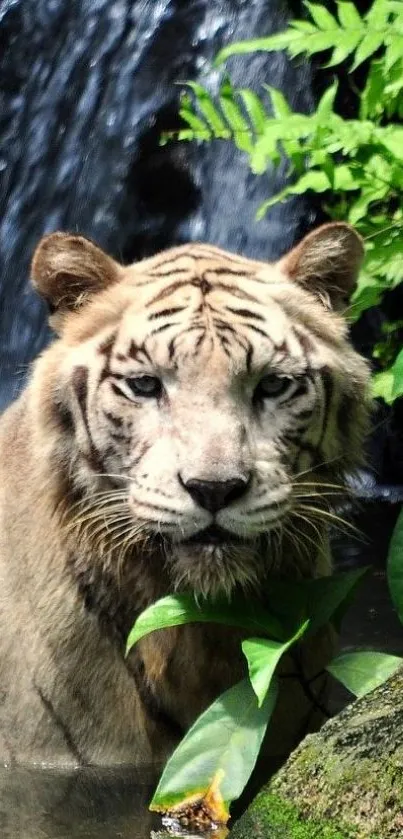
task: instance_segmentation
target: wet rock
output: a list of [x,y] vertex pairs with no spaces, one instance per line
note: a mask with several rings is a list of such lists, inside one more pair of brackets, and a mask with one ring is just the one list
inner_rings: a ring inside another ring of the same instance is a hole
[[232,839],[248,839],[253,836],[257,839],[396,839],[403,834],[403,670],[374,692],[350,705],[316,734],[307,737],[269,784],[259,795],[231,833]]

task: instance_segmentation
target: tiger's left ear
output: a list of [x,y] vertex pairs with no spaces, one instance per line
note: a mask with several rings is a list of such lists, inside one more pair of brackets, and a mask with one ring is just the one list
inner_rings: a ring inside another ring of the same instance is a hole
[[298,245],[279,261],[278,266],[289,278],[320,298],[324,305],[337,310],[346,305],[349,296],[355,287],[364,254],[363,241],[357,232],[348,224],[341,222],[333,222],[321,226],[307,235]]
[[46,236],[41,240],[34,254],[31,271],[32,284],[47,302],[51,311],[53,324],[59,324],[69,312],[76,311],[86,304],[87,300],[120,280],[120,266],[94,243],[81,236],[57,232]]

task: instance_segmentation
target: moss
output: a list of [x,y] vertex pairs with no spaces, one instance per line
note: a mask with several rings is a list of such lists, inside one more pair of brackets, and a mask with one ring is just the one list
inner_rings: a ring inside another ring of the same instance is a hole
[[[249,809],[231,831],[231,839],[274,839],[363,839],[363,835],[356,827],[347,825],[341,826],[331,819],[302,819],[297,807],[274,794],[262,792],[257,798]],[[364,839],[379,839],[376,835],[372,833]]]
[[385,759],[381,763],[370,758],[363,758],[356,762],[351,758],[343,761],[340,755],[331,752],[318,759],[317,753],[309,747],[302,749],[301,754],[289,764],[287,772],[282,771],[271,781],[270,792],[290,803],[297,801],[301,818],[308,817],[320,819],[324,817],[339,821],[347,820],[350,824],[360,826],[368,822],[367,831],[371,822],[373,830],[381,831],[382,835],[396,835],[392,829],[400,820],[403,809],[403,770],[401,750]]

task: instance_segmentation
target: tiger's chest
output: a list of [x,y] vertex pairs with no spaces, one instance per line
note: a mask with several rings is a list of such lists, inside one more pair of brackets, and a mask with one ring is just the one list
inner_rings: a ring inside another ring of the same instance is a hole
[[246,675],[246,665],[241,652],[241,632],[226,627],[189,625],[155,632],[143,639],[129,656],[128,666],[133,675],[147,713],[158,722],[158,717],[167,723],[177,727],[179,735],[184,733],[195,720],[217,696]]

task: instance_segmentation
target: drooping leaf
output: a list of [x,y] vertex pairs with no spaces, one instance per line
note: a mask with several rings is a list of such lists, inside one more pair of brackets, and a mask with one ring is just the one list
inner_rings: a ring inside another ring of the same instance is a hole
[[358,652],[343,653],[338,656],[325,668],[352,693],[359,698],[370,692],[382,684],[392,675],[403,666],[403,658],[374,651],[362,651]]
[[201,807],[214,823],[226,823],[229,817],[229,804],[241,794],[253,770],[268,723],[275,706],[278,691],[277,684],[273,682],[263,705],[259,708],[255,694],[247,678],[224,693],[197,719],[168,762],[162,776],[150,806],[151,810],[176,815],[186,812],[189,817]]
[[403,623],[403,509],[398,518],[389,546],[387,566],[387,576],[390,593],[401,623]]
[[280,643],[269,639],[253,638],[247,640],[242,643],[242,649],[248,663],[249,676],[254,690],[258,699],[259,708],[263,704],[275,672],[277,666],[281,658],[293,644],[295,644],[305,633],[309,625],[309,620],[301,625],[293,637],[284,643]]
[[230,604],[227,600],[197,603],[192,595],[170,595],[159,600],[143,611],[137,620],[127,640],[126,653],[143,637],[153,631],[195,622],[202,623],[215,623],[244,628],[253,633],[261,633],[278,639],[284,638],[284,631],[279,620],[256,603],[243,600],[233,600]]

